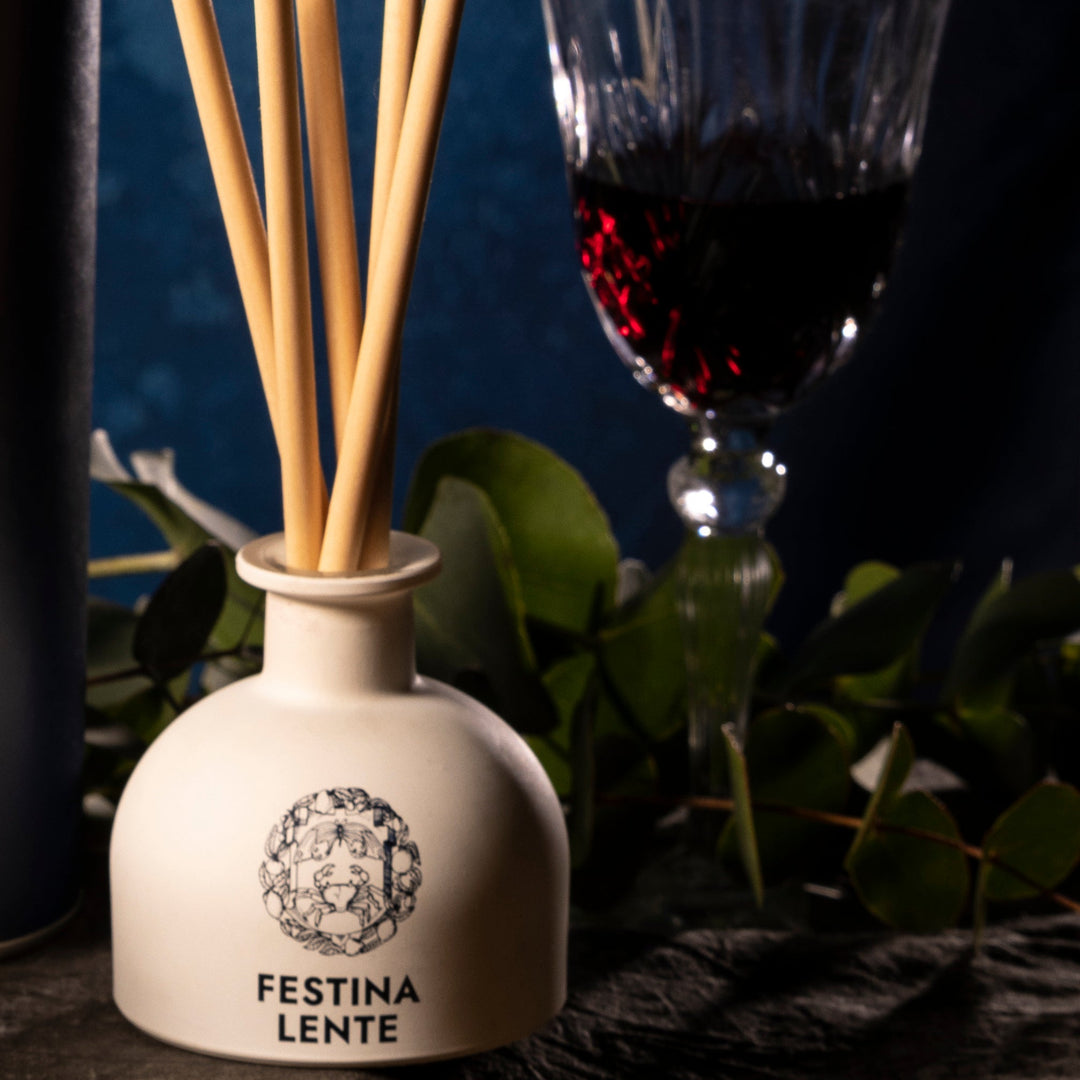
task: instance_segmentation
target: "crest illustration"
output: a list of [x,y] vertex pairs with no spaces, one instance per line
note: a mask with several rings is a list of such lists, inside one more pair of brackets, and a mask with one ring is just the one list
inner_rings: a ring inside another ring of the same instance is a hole
[[422,878],[418,846],[409,839],[408,827],[384,800],[371,797],[361,788],[335,788],[304,796],[273,826],[265,846],[267,857],[258,870],[265,908],[279,923],[283,932],[309,949],[328,955],[360,955],[394,937],[399,924],[413,912]]

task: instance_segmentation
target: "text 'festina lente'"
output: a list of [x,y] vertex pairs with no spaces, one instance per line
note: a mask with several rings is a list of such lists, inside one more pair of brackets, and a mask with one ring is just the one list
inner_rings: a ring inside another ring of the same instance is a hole
[[407,975],[395,983],[387,976],[380,980],[358,977],[329,977],[258,974],[258,1002],[267,1004],[333,1008],[339,1011],[332,1015],[321,1012],[299,1012],[295,1009],[277,1013],[277,1041],[285,1043],[392,1043],[397,1041],[398,1017],[397,1009],[404,1005],[419,1003],[420,998],[411,979]]

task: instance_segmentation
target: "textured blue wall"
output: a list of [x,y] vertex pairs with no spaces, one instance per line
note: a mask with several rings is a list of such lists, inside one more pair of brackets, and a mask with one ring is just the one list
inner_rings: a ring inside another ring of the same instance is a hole
[[[601,334],[575,268],[569,212],[539,5],[472,0],[467,5],[406,331],[397,483],[399,503],[418,454],[433,438],[476,424],[513,428],[549,444],[585,471],[610,509],[628,550],[667,554],[678,535],[661,490],[665,466],[682,450],[682,424],[641,391],[624,372]],[[105,5],[104,32],[95,425],[108,429],[121,456],[139,448],[175,446],[182,482],[261,531],[281,527],[277,466],[239,296],[170,5],[162,0],[112,0]],[[339,0],[358,217],[366,237],[382,5]],[[251,154],[259,171],[258,109],[251,4],[222,0],[217,10]],[[97,555],[153,540],[114,495],[98,492],[94,502],[93,545]]]
[[[790,468],[789,496],[771,531],[789,573],[775,623],[784,636],[795,636],[823,612],[846,567],[859,558],[963,558],[973,572],[960,594],[970,600],[1004,554],[1016,557],[1018,573],[1080,561],[1080,214],[1074,162],[1080,149],[1080,6],[1073,0],[954,0],[905,244],[881,316],[856,360],[776,428],[775,446]],[[479,424],[517,429],[550,445],[583,471],[608,509],[625,552],[659,564],[677,544],[678,530],[662,489],[667,466],[684,449],[683,423],[637,387],[612,356],[577,275],[540,10],[536,1],[468,0],[405,341],[404,397],[399,448],[399,499],[422,446],[448,432]],[[110,431],[121,454],[143,447],[175,446],[180,477],[193,490],[262,531],[280,527],[277,467],[244,321],[170,7],[164,0],[105,0],[95,422]],[[366,222],[381,5],[340,0],[360,218]],[[251,5],[243,0],[218,0],[219,15],[253,155],[259,148]],[[153,534],[108,491],[94,499],[91,546],[98,555],[154,544]]]

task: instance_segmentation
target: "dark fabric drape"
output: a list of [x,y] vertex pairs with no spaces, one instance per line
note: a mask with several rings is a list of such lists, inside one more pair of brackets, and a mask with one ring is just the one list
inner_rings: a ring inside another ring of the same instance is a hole
[[0,965],[0,1079],[71,1080],[150,1077],[160,1080],[302,1080],[339,1080],[350,1077],[414,1080],[1016,1080],[1080,1077],[1080,920],[1075,916],[1029,916],[990,929],[977,955],[968,930],[921,935],[883,931],[808,934],[750,929],[684,932],[670,938],[616,930],[578,929],[570,937],[570,998],[560,1015],[528,1039],[489,1053],[454,1061],[389,1069],[297,1068],[223,1061],[160,1044],[126,1022],[112,1003],[107,921],[101,890],[90,889],[91,902],[75,925],[50,947]]
[[74,904],[78,778],[82,757],[82,710],[90,388],[96,191],[100,0],[5,0],[0,6],[0,940],[15,938],[56,920]]

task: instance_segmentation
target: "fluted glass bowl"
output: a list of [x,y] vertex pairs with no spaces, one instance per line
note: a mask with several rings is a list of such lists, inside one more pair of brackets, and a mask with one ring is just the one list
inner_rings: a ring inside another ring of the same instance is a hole
[[948,0],[543,0],[559,120],[569,177],[582,273],[608,338],[638,380],[678,411],[737,424],[767,422],[851,355],[891,264],[922,139],[933,66]]

